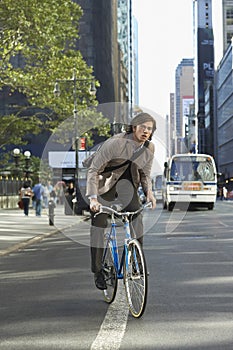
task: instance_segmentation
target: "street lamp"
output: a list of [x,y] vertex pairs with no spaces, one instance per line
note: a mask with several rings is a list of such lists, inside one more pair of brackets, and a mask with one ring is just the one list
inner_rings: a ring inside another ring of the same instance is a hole
[[31,153],[30,151],[26,151],[24,152],[25,160],[25,179],[28,180],[30,172],[29,168],[30,164],[30,159]]
[[20,149],[16,148],[13,150],[13,155],[15,163],[15,173],[18,178],[19,172],[19,163]]
[[[24,152],[25,160],[25,174],[24,179],[27,180],[29,179],[30,169],[29,171],[30,163],[30,159],[31,153],[30,151],[26,151]],[[20,154],[21,152],[19,148],[15,148],[13,151],[14,161],[15,161],[15,165],[17,176],[19,175],[19,171],[20,171],[19,167],[20,163],[19,165]]]
[[17,168],[19,164],[19,161],[20,149],[16,148],[13,150],[13,154],[15,159],[15,164]]
[[76,70],[74,67],[73,71],[73,75],[71,79],[56,79],[55,85],[54,88],[54,93],[55,97],[59,97],[61,92],[59,86],[59,82],[71,83],[73,86],[73,91],[74,107],[73,112],[74,122],[75,138],[74,142],[75,148],[75,181],[76,195],[78,201],[79,187],[78,189],[79,169],[79,144],[78,123],[78,118],[77,97],[77,82],[90,82],[90,87],[89,91],[90,95],[94,96],[96,93],[95,82],[94,84],[93,78],[87,79],[89,78],[78,79],[77,76]]

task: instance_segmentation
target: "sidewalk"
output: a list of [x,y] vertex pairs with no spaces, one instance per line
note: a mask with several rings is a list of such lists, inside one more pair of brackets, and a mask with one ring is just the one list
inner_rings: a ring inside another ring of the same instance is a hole
[[36,217],[34,209],[30,208],[28,217],[25,217],[22,210],[18,209],[0,209],[0,257],[26,247],[35,242],[37,242],[43,239],[75,225],[87,219],[88,215],[79,216],[67,215],[64,214],[64,206],[59,205],[55,208],[54,225],[49,225],[48,210],[43,208],[41,217]]

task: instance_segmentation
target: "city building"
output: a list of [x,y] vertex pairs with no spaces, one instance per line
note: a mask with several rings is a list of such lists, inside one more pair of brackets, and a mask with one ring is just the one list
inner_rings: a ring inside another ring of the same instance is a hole
[[168,138],[167,145],[167,157],[169,157],[174,154],[175,154],[175,148],[176,132],[175,113],[175,95],[174,93],[170,93],[170,110],[168,123],[169,127],[168,130],[168,135],[167,140]]
[[206,81],[206,84],[204,94],[204,102],[205,124],[205,141],[206,139],[205,145],[204,152],[213,156],[216,157],[216,140],[215,136],[216,128],[216,123],[217,121],[214,112],[214,91],[215,87],[213,81]]
[[229,45],[230,43],[231,45],[231,39],[233,35],[233,0],[222,0],[222,4],[223,16],[222,15],[223,21],[223,54],[225,53]]
[[194,46],[195,52],[194,57],[195,69],[194,67],[195,77],[195,111],[198,121],[198,138],[197,149],[199,153],[206,153],[213,152],[214,148],[212,133],[213,131],[215,122],[213,112],[212,115],[208,114],[208,120],[206,120],[205,109],[206,104],[205,99],[205,94],[209,94],[210,101],[208,102],[211,106],[209,111],[213,111],[212,107],[214,103],[213,96],[209,90],[209,92],[205,91],[212,88],[214,77],[214,42],[212,20],[212,0],[193,0],[194,30]]
[[186,136],[186,140],[187,150],[192,153],[197,153],[197,119],[195,115],[195,105],[194,103],[189,105],[189,109],[188,126],[188,132]]
[[133,22],[132,41],[132,58],[133,56],[132,63],[132,72],[133,76],[132,81],[132,104],[138,106],[139,104],[139,76],[138,57],[138,23],[135,17],[133,17]]
[[189,106],[194,103],[194,83],[193,79],[194,75],[194,63],[193,59],[183,59],[177,67],[175,74],[175,123],[176,127],[175,144],[175,153],[187,152],[187,146],[185,138],[188,131],[189,117],[190,112],[189,110]]
[[97,90],[97,94],[96,96],[99,103],[106,103],[120,100],[120,85],[119,78],[120,64],[119,57],[118,34],[118,0],[107,1],[103,0],[94,1],[90,0],[73,0],[80,5],[83,11],[83,15],[79,23],[79,39],[77,43],[77,48],[82,54],[84,59],[88,65],[93,67],[95,78],[100,82],[100,86]]
[[[132,4],[132,0],[118,0],[118,19],[117,23],[118,31],[118,40],[120,48],[122,55],[122,63],[127,72],[128,79],[127,84],[127,91],[128,97],[126,102],[132,103],[132,99],[133,89],[132,87],[133,83],[133,69],[132,65],[133,59],[132,45],[133,45],[132,33],[133,29]],[[118,102],[123,102],[122,100]]]
[[[134,104],[138,99],[138,72],[137,63],[138,57],[137,38],[137,23],[132,16],[132,0],[114,0],[110,1],[102,0],[72,0],[80,5],[83,11],[83,15],[79,24],[79,39],[77,42],[77,48],[82,54],[84,59],[88,65],[93,67],[94,76],[100,82],[100,87],[98,87],[96,96],[99,104],[114,103],[114,102]],[[125,119],[124,115],[121,119]]]
[[227,185],[228,189],[233,190],[233,120],[233,43],[231,40],[231,44],[229,44],[226,52],[219,64],[217,68],[216,77],[217,107],[216,105],[217,119],[217,128],[218,150],[217,162],[218,168],[219,173],[221,173],[220,181]]

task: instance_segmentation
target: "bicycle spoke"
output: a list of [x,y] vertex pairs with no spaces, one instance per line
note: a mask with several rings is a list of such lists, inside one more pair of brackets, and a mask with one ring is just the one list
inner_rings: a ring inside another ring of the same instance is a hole
[[131,291],[130,292],[131,297],[133,301],[132,303],[138,306],[136,307],[134,308],[137,309],[141,308],[141,307],[144,297],[144,281],[139,281],[143,283],[143,284],[139,283],[135,280],[133,280],[133,282],[130,287]]

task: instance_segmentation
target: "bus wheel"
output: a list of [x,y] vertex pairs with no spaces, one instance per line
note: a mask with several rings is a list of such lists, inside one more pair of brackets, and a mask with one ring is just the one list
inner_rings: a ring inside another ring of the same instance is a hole
[[208,206],[208,210],[213,210],[214,206],[214,203],[209,203]]

